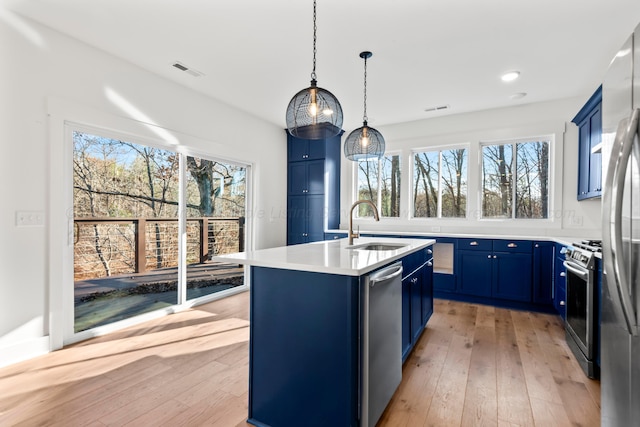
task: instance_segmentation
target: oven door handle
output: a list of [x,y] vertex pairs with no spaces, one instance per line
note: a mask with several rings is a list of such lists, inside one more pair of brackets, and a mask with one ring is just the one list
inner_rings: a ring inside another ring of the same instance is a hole
[[622,201],[627,168],[638,131],[638,127],[640,110],[635,109],[629,118],[625,118],[619,123],[611,152],[611,157],[608,165],[603,196],[603,254],[605,281],[615,310],[625,322],[629,334],[638,336],[638,323],[630,289],[628,273],[625,269],[624,254],[622,238]]
[[582,278],[587,279],[589,272],[575,267],[571,264],[564,260],[563,264],[567,270],[568,270]]

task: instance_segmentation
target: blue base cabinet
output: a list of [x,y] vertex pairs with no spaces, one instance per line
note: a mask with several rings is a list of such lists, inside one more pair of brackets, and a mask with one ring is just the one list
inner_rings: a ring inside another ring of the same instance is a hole
[[251,320],[249,356],[249,423],[260,426],[358,426],[359,370],[359,277],[354,277],[258,267],[251,267],[252,283],[250,299]]
[[565,258],[564,253],[565,246],[556,243],[556,254],[554,266],[554,300],[553,304],[556,310],[565,321],[566,319],[566,269],[564,265]]
[[554,274],[554,265],[555,243],[548,241],[535,241],[533,249],[533,302],[539,304],[552,305],[554,300],[553,290]]
[[[256,426],[299,427],[348,427],[360,425],[361,384],[360,341],[363,326],[361,316],[363,303],[360,277],[251,266],[250,312],[251,320],[249,351],[249,412],[247,422]],[[407,280],[403,280],[402,311],[403,349],[398,349],[398,357],[407,357],[433,311],[432,278],[426,250],[421,250],[402,258],[403,269],[407,268]]]

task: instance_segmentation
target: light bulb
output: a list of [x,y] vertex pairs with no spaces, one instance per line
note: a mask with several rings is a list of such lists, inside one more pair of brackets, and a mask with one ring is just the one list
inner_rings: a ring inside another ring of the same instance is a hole
[[368,133],[367,134],[367,129],[365,126],[363,129],[362,136],[361,145],[364,149],[365,148],[368,146],[369,142]]
[[309,106],[309,112],[312,117],[316,117],[318,112],[317,101],[317,89],[313,88],[311,89],[310,90],[310,94],[311,102]]
[[328,116],[333,114],[333,111],[331,109],[327,108],[326,108],[321,112],[326,116]]

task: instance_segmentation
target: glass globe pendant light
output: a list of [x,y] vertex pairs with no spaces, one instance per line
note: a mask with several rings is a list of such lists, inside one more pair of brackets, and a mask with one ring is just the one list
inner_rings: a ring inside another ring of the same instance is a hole
[[363,51],[359,56],[364,59],[364,107],[363,126],[351,132],[346,139],[344,145],[344,153],[346,158],[353,161],[366,160],[378,160],[384,155],[385,149],[385,142],[381,133],[375,129],[368,126],[367,120],[368,120],[366,107],[367,97],[367,85],[366,81],[367,75],[367,61],[373,54],[368,51]]
[[342,131],[343,117],[342,107],[336,97],[330,92],[317,86],[316,73],[316,44],[317,40],[316,11],[316,0],[313,1],[313,70],[311,74],[311,86],[298,92],[289,103],[286,114],[286,123],[288,132],[295,137],[314,140],[330,138],[337,135]]

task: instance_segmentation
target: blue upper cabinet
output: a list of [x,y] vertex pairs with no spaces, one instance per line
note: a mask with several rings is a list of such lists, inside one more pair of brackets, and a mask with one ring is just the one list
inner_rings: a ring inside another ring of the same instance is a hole
[[602,118],[601,110],[602,88],[600,86],[574,118],[572,122],[578,126],[579,132],[578,165],[578,186],[577,199],[582,200],[601,196],[602,180],[602,163],[600,151],[594,150],[602,140]]
[[324,140],[309,140],[296,138],[287,133],[288,152],[287,215],[287,245],[324,240],[324,229],[338,229],[340,220],[339,197],[340,191],[339,186],[341,134],[335,137]]

